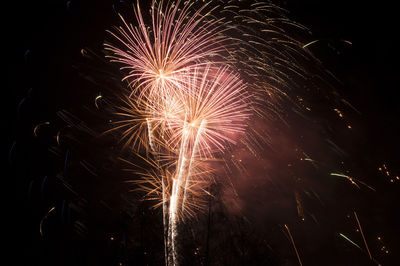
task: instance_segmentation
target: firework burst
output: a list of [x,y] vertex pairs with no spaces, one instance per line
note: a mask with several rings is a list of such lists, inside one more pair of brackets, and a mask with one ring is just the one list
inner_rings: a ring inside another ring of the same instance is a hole
[[[12,135],[8,159],[18,189],[14,195],[16,230],[9,230],[17,244],[16,252],[26,256],[12,256],[12,261],[30,264],[38,243],[46,249],[37,259],[52,264],[59,259],[67,265],[82,261],[88,248],[94,252],[90,258],[105,264],[152,264],[161,265],[165,254],[166,265],[305,264],[393,264],[398,261],[395,217],[392,210],[398,194],[397,125],[390,94],[392,64],[385,64],[393,49],[389,33],[384,42],[370,37],[370,29],[385,30],[392,22],[385,20],[370,20],[357,16],[359,8],[341,8],[341,3],[331,3],[329,10],[318,5],[298,5],[292,1],[256,0],[120,0],[94,5],[90,1],[77,5],[67,0],[67,10],[61,5],[30,5],[14,9],[26,14],[42,14],[38,16],[21,16],[27,27],[13,29],[21,38],[10,68],[15,72],[11,83],[13,110],[7,117],[16,118],[7,129]],[[290,12],[276,6],[275,2],[293,10],[296,17],[306,20],[317,34],[290,19]],[[101,52],[97,48],[107,26],[110,30]],[[34,236],[27,248],[17,249],[26,236]],[[383,49],[376,63],[370,52]],[[49,27],[35,17],[44,17],[53,24]],[[329,68],[334,69],[343,82],[336,80]],[[114,18],[106,16],[118,10],[122,13]],[[374,90],[377,84],[384,84],[385,90]],[[87,246],[94,239],[102,245]],[[27,47],[22,60],[22,47]],[[116,20],[115,28],[108,24]],[[375,15],[375,4],[370,13]]]
[[205,5],[189,17],[189,9],[192,4],[184,4],[182,10],[178,9],[180,2],[163,7],[163,1],[157,5],[153,0],[151,9],[152,21],[152,30],[147,30],[138,4],[134,9],[138,27],[129,26],[121,16],[124,26],[115,29],[117,33],[109,32],[120,42],[121,48],[106,43],[105,48],[113,54],[108,57],[113,61],[123,64],[130,71],[124,78],[129,83],[130,92],[123,100],[125,107],[121,107],[117,114],[123,117],[114,129],[123,129],[122,138],[136,153],[135,147],[142,146],[153,155],[151,164],[155,170],[146,172],[136,184],[146,193],[148,199],[161,198],[159,205],[163,206],[165,232],[167,251],[166,262],[173,265],[178,264],[178,254],[177,245],[178,225],[186,213],[193,214],[193,206],[199,206],[194,200],[204,188],[203,184],[209,179],[210,170],[204,170],[204,162],[212,159],[229,144],[234,144],[237,137],[245,131],[247,120],[251,114],[249,104],[251,97],[239,75],[227,67],[222,67],[216,62],[209,61],[212,56],[224,49],[222,40],[217,37],[221,35],[220,20],[208,20],[209,13],[202,15]]
[[[277,122],[290,127],[288,114],[294,113],[304,118],[312,108],[304,95],[320,90],[320,84],[325,82],[318,62],[307,49],[308,45],[291,36],[290,31],[306,32],[307,28],[295,23],[280,15],[283,11],[278,7],[263,3],[253,3],[251,9],[242,10],[236,5],[223,6],[219,15],[226,13],[233,14],[233,22],[223,24],[224,18],[215,19],[210,11],[203,16],[207,4],[191,14],[192,2],[165,4],[153,1],[151,8],[151,27],[146,26],[139,5],[134,8],[137,27],[132,26],[121,16],[123,25],[110,32],[118,43],[106,45],[111,61],[119,63],[128,71],[123,80],[127,81],[128,89],[123,101],[125,105],[118,114],[121,118],[114,129],[123,129],[122,137],[135,153],[140,153],[140,147],[145,147],[146,155],[141,158],[150,163],[152,170],[145,170],[140,179],[133,182],[146,194],[146,199],[159,201],[154,206],[162,206],[166,252],[166,264],[179,265],[179,225],[185,217],[194,215],[202,206],[201,196],[213,176],[213,170],[207,169],[209,162],[224,158],[225,167],[231,173],[236,171],[245,177],[249,172],[243,163],[232,154],[226,158],[222,155],[225,149],[239,141],[239,149],[249,152],[257,158],[260,150],[270,143],[266,121]],[[338,100],[333,89],[324,94],[329,102]],[[299,194],[296,195],[300,217],[304,217]],[[304,84],[311,84],[305,94]],[[266,10],[271,17],[263,15]]]
[[222,31],[219,20],[211,19],[210,14],[211,10],[204,12],[208,5],[208,3],[193,13],[189,11],[194,3],[186,3],[182,5],[180,0],[173,4],[169,3],[165,7],[163,1],[157,3],[153,0],[151,10],[152,28],[146,25],[138,2],[134,10],[137,27],[130,24],[120,15],[123,26],[115,27],[114,31],[109,31],[117,41],[117,45],[105,44],[105,48],[112,53],[107,57],[112,61],[122,64],[129,72],[123,79],[133,84],[134,91],[140,91],[139,96],[145,98],[157,98],[160,94],[164,95],[169,90],[179,86],[186,88],[183,83],[182,76],[187,74],[195,67],[202,67],[205,58],[211,57],[223,49],[223,39],[218,37]]
[[147,171],[139,181],[135,181],[139,188],[146,193],[146,198],[150,200],[159,199],[161,203],[157,203],[155,206],[163,205],[164,215],[168,214],[168,222],[169,226],[168,235],[172,263],[176,263],[175,241],[178,232],[177,225],[183,217],[194,214],[193,209],[199,209],[201,205],[201,193],[210,180],[210,175],[212,171],[204,169],[204,163],[215,158],[218,153],[222,152],[227,144],[234,144],[239,135],[243,134],[246,128],[246,122],[251,114],[249,106],[250,96],[246,91],[246,87],[237,74],[225,67],[208,67],[195,68],[190,74],[184,76],[186,88],[176,87],[174,91],[168,89],[168,94],[162,96],[162,101],[133,101],[126,97],[125,104],[118,113],[122,118],[113,130],[123,128],[122,137],[127,139],[125,143],[135,146],[141,144],[154,155],[153,161],[146,159],[155,170]]

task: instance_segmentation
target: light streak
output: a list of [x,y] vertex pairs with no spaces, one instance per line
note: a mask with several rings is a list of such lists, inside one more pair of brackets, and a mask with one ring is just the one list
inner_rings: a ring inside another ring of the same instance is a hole
[[354,178],[350,177],[350,176],[338,173],[330,173],[331,176],[335,176],[342,177],[350,181],[351,183],[352,184],[356,186],[358,188],[360,188],[356,182],[355,183]]
[[360,223],[356,212],[354,210],[354,215],[355,217],[359,228],[367,251],[370,259],[373,260],[372,256],[371,254],[366,240],[364,234]]
[[295,191],[295,197],[297,205],[297,209],[298,217],[302,220],[300,221],[305,221],[305,218],[303,206],[301,197],[298,191]]
[[41,123],[35,126],[34,130],[33,131],[34,136],[36,137],[38,136],[37,134],[40,127],[44,125],[48,125],[51,123],[49,122],[45,122]]
[[302,48],[305,48],[319,41],[320,40],[315,40],[313,41],[312,41],[302,46]]
[[340,233],[338,234],[353,245],[360,249],[361,251],[361,247],[354,242],[346,236],[344,234]]
[[292,243],[293,248],[295,252],[300,266],[302,266],[302,262],[300,258],[300,256],[295,244],[294,240],[290,231],[289,227],[285,224],[285,226],[284,224],[285,228],[287,231],[289,235],[291,243]]
[[43,237],[43,224],[45,220],[49,215],[51,212],[55,210],[55,207],[54,207],[50,208],[50,209],[41,220],[39,226],[39,231],[41,236]]
[[98,100],[102,99],[102,95],[99,95],[95,97],[95,101],[94,102],[97,109],[99,109]]
[[351,42],[352,41],[347,40],[341,40],[344,42],[350,45],[354,44]]
[[372,191],[376,191],[375,189],[364,182],[356,179],[356,178],[346,175],[339,173],[330,173],[331,176],[335,176],[342,177],[348,180],[355,186],[359,189],[360,189],[360,186],[355,182],[358,182],[363,185],[372,190]]

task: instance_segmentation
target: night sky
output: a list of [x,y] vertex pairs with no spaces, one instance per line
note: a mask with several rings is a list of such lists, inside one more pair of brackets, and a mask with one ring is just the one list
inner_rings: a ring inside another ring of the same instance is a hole
[[[152,210],[149,202],[141,201],[140,193],[129,192],[130,187],[125,181],[133,176],[121,169],[127,167],[117,157],[126,155],[111,136],[96,137],[91,132],[103,132],[110,115],[94,107],[94,99],[121,78],[117,70],[95,58],[82,56],[90,51],[100,55],[107,36],[105,30],[119,23],[116,12],[130,6],[118,1],[16,1],[4,7],[5,18],[3,40],[9,48],[2,51],[6,54],[7,82],[3,98],[6,122],[2,131],[6,132],[4,184],[6,208],[2,212],[2,220],[7,220],[5,245],[7,254],[0,261],[4,265],[164,265],[161,210]],[[296,171],[284,170],[294,155],[288,152],[297,138],[276,137],[276,143],[284,146],[279,152],[266,151],[264,157],[272,158],[267,168],[272,172],[234,180],[239,197],[233,204],[231,192],[217,185],[211,189],[217,195],[215,200],[209,200],[209,209],[195,220],[186,224],[185,265],[299,265],[283,225],[288,224],[304,265],[378,265],[370,260],[360,233],[355,231],[354,210],[358,214],[372,257],[383,265],[397,265],[399,260],[399,181],[394,176],[400,176],[400,130],[397,91],[398,85],[397,11],[393,4],[363,1],[338,1],[295,0],[276,3],[289,11],[288,18],[308,27],[319,41],[310,49],[326,68],[340,80],[335,85],[343,98],[359,111],[347,115],[353,130],[348,130],[337,121],[327,126],[332,140],[347,152],[345,163],[355,176],[375,189],[359,189],[343,181],[333,181],[326,176],[336,161],[320,147],[319,134],[311,127],[287,134],[306,136],[303,144],[325,161],[324,168],[315,172],[307,179],[320,197],[320,201],[306,197],[301,185],[284,176],[313,172],[308,167],[298,166]],[[296,195],[301,195],[306,209],[306,221],[299,221],[296,209]],[[359,245],[359,249],[341,237],[340,232]],[[260,173],[265,170],[250,165],[254,172]],[[342,41],[351,41],[351,46]]]

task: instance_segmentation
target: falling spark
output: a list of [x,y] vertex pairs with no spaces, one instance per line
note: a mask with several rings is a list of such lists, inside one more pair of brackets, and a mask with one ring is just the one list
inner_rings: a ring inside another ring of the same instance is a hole
[[364,243],[370,259],[372,260],[373,259],[372,257],[368,246],[360,223],[356,212],[354,210],[354,215],[356,219],[359,229],[363,239]]
[[94,102],[97,109],[99,109],[98,100],[102,99],[102,95],[98,95],[98,97],[97,95]]
[[43,226],[44,220],[48,217],[51,212],[55,210],[55,207],[54,207],[50,208],[50,209],[41,220],[39,226],[40,235],[43,237]]
[[44,125],[48,125],[51,123],[49,122],[45,122],[41,123],[35,126],[34,130],[33,131],[34,136],[36,137],[38,136],[37,134],[40,127]]
[[400,180],[400,177],[397,175],[392,174],[390,170],[388,168],[386,164],[383,164],[381,168],[380,166],[378,169],[382,174],[383,175],[387,177],[388,177],[390,182],[393,183]]
[[376,190],[372,187],[364,182],[357,179],[353,177],[339,173],[330,173],[331,176],[337,176],[346,178],[348,180],[355,186],[359,189],[360,189],[360,187],[357,183],[357,182],[361,184],[375,192]]
[[354,178],[350,177],[350,176],[338,173],[330,173],[331,176],[336,176],[343,177],[350,181],[351,183],[352,184],[358,188],[360,188],[358,184],[354,181]]
[[293,247],[295,252],[300,266],[302,266],[302,262],[301,260],[297,249],[293,238],[289,228],[286,224],[284,225],[288,233]]
[[350,45],[354,44],[350,41],[346,40],[345,40],[341,40],[344,42]]
[[340,118],[343,118],[343,114],[339,109],[335,108],[334,111],[338,114]]
[[344,234],[340,233],[338,234],[353,245],[360,249],[361,250],[362,250],[361,247],[354,242],[346,236]]
[[300,192],[295,191],[295,200],[296,198],[297,207],[298,217],[303,221],[305,221],[305,218],[303,206],[301,197],[299,193]]
[[305,48],[319,41],[320,40],[315,40],[313,41],[312,41],[304,45],[303,46],[302,48],[304,49]]
[[87,57],[87,52],[83,47],[80,51],[81,55],[85,57],[86,55]]

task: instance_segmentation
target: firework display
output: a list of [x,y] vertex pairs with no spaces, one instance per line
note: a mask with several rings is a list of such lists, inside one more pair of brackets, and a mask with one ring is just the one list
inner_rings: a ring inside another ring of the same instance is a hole
[[[218,36],[220,26],[218,20],[211,21],[200,12],[206,8],[206,4],[192,15],[189,11],[191,3],[183,5],[178,1],[172,6],[170,2],[164,7],[163,1],[158,4],[153,0],[151,7],[153,26],[150,34],[143,20],[139,5],[134,9],[139,28],[128,25],[121,16],[125,28],[117,28],[118,34],[111,33],[126,49],[118,48],[114,45],[106,44],[106,49],[112,51],[111,60],[122,64],[131,71],[123,78],[129,81],[133,89],[128,98],[131,107],[123,108],[129,113],[122,116],[132,118],[119,121],[126,129],[123,135],[130,139],[141,140],[147,150],[154,154],[154,164],[164,172],[169,172],[173,175],[163,175],[157,184],[162,186],[144,190],[152,194],[162,195],[162,199],[166,244],[167,265],[178,265],[178,227],[184,213],[195,214],[191,206],[199,206],[192,195],[199,196],[199,191],[204,190],[204,185],[212,179],[208,175],[213,170],[201,171],[206,161],[215,157],[216,151],[222,152],[225,148],[225,142],[234,143],[234,137],[244,132],[250,112],[247,101],[251,100],[245,85],[238,74],[220,62],[213,62],[209,57],[223,50],[222,36]],[[140,115],[131,114],[130,109],[140,112]],[[136,117],[142,118],[140,122]]]
[[[391,210],[396,199],[399,170],[396,155],[396,116],[390,113],[383,119],[383,111],[364,103],[358,93],[365,88],[357,84],[357,74],[346,80],[342,75],[352,67],[338,64],[336,60],[356,51],[358,41],[354,38],[325,36],[312,33],[312,25],[307,27],[291,19],[291,14],[281,6],[295,7],[299,4],[248,0],[191,0],[109,1],[93,9],[93,21],[83,15],[91,11],[92,5],[67,1],[63,19],[81,18],[59,33],[66,46],[72,46],[77,59],[66,58],[60,70],[47,69],[54,83],[61,87],[41,92],[34,86],[44,86],[45,74],[28,75],[37,81],[18,101],[15,136],[8,152],[9,164],[18,178],[18,187],[22,187],[20,200],[33,215],[24,232],[37,232],[38,249],[47,250],[38,260],[27,257],[34,265],[233,265],[392,265],[397,258],[396,219]],[[24,65],[37,64],[37,46],[25,52]],[[99,34],[78,35],[74,31],[78,28],[84,33],[98,28]],[[387,142],[373,141],[385,131]],[[35,102],[41,103],[38,114],[33,113]],[[388,125],[389,130],[377,129],[376,125]],[[105,18],[103,23],[94,26],[99,17]],[[70,254],[61,262],[56,262],[65,254]],[[333,66],[325,63],[329,59],[334,62]],[[53,51],[44,45],[42,50]]]

